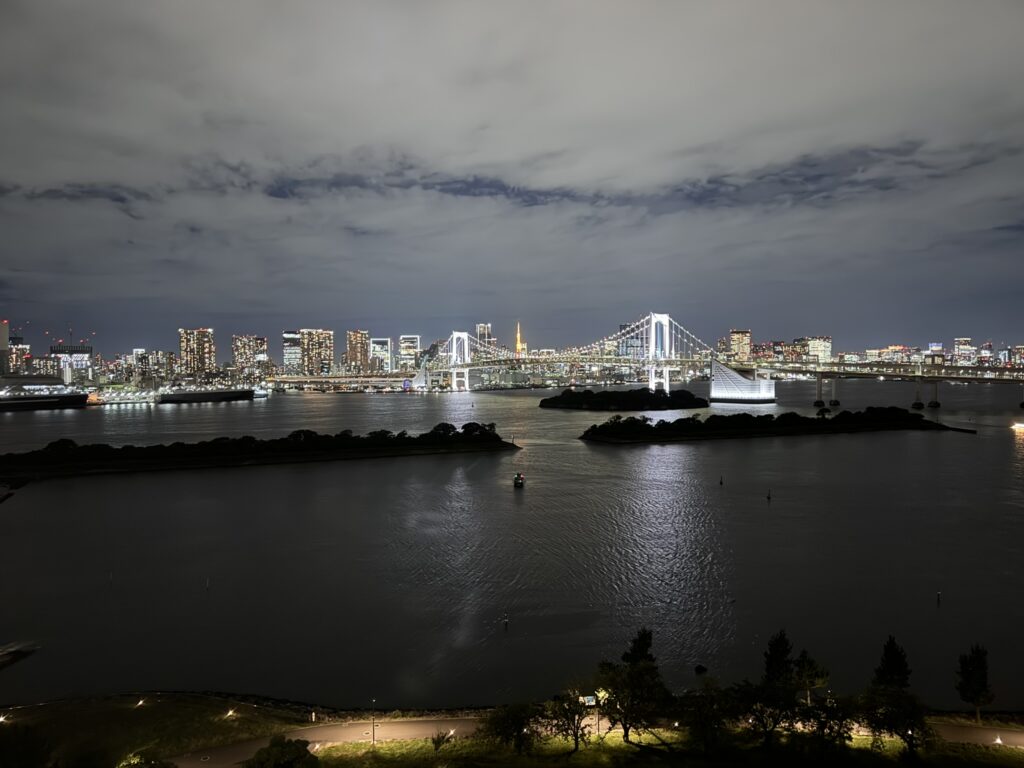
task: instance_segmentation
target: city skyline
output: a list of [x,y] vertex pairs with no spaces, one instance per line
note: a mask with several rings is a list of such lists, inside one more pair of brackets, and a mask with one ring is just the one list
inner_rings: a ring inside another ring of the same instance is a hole
[[[514,7],[436,2],[423,9],[309,3],[299,7],[256,2],[218,7],[96,2],[85,7],[9,2],[0,13],[0,60],[15,76],[3,82],[0,212],[6,235],[0,246],[0,306],[8,317],[95,329],[104,349],[130,349],[139,335],[170,348],[169,327],[214,327],[229,335],[308,327],[445,335],[485,317],[505,340],[516,318],[529,318],[530,340],[565,347],[657,307],[707,339],[731,327],[752,327],[761,338],[787,338],[825,328],[845,347],[865,348],[893,335],[923,343],[972,333],[1012,344],[1019,335],[1019,255],[1024,236],[1024,99],[1018,81],[1024,57],[1016,32],[1024,23],[1024,5],[986,2],[983,10],[951,2],[834,6],[782,3],[664,7],[603,3],[551,5],[532,18]],[[301,55],[274,42],[301,39]]]
[[[903,347],[926,352],[938,343],[946,352],[953,352],[958,340],[967,339],[979,348],[984,345],[994,349],[1019,350],[1024,344],[1024,332],[1020,338],[995,340],[989,336],[963,334],[946,339],[929,337],[928,341],[900,338],[898,334],[891,334],[881,341],[861,347],[841,343],[829,334],[804,333],[771,337],[758,334],[756,329],[739,331],[733,328],[704,338],[708,344],[733,352],[730,337],[738,333],[748,334],[748,345],[763,345],[775,342],[791,343],[826,338],[835,354],[868,352]],[[301,367],[301,334],[314,332],[309,328],[298,330],[286,329],[276,332],[246,330],[223,333],[224,343],[214,354],[219,365],[233,359],[231,339],[248,338],[260,339],[266,344],[270,358],[286,369],[293,365],[296,373]],[[54,333],[37,339],[27,335],[25,329],[5,319],[10,336],[38,350],[34,355],[54,344],[85,343],[95,346],[95,352],[109,357],[137,349],[156,351],[174,351],[179,349],[182,327],[174,331],[175,340],[165,345],[137,339],[124,349],[109,349],[96,343],[93,331],[80,338],[75,334],[58,335]],[[338,334],[342,340],[336,348],[331,341],[332,349],[338,349],[334,359],[341,359],[347,352],[352,339],[345,340],[345,334],[366,334],[368,363],[370,343],[375,339],[390,339],[392,343],[391,357],[397,359],[400,339],[416,337],[423,351],[434,341],[445,339],[456,329],[437,336],[409,331],[385,336],[369,336],[373,332],[359,329],[330,328],[316,331],[321,333]],[[508,336],[491,334],[495,324],[483,322],[467,324],[471,335],[478,339],[481,329],[485,329],[486,338],[490,344],[497,338],[500,345],[515,352],[515,334],[519,321],[513,326]],[[530,349],[568,348],[598,342],[599,337],[558,347],[542,342],[529,345]],[[288,360],[288,337],[294,337],[295,357],[291,365]],[[216,329],[194,329],[217,333]]]

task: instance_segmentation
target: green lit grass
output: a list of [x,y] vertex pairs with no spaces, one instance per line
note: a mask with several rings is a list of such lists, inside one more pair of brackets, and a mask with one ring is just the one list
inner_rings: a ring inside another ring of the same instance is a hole
[[[684,735],[669,731],[660,734],[667,744],[662,744],[648,736],[641,747],[623,743],[619,734],[611,734],[601,741],[595,740],[572,756],[569,743],[559,740],[545,740],[529,755],[517,755],[509,749],[471,738],[458,739],[436,752],[428,739],[380,742],[374,748],[365,743],[337,745],[319,752],[324,768],[352,768],[367,766],[382,768],[469,768],[473,766],[510,766],[514,768],[532,768],[547,766],[575,766],[579,768],[604,768],[620,766],[750,766],[833,765],[886,767],[906,764],[899,741],[886,740],[881,750],[872,750],[869,736],[856,736],[852,745],[844,751],[833,755],[823,755],[802,749],[799,744],[781,742],[768,750],[760,748],[744,734],[737,734],[733,744],[709,758],[689,748]],[[938,742],[920,755],[917,765],[947,768],[967,768],[971,766],[1024,766],[1024,750],[1019,749]]]

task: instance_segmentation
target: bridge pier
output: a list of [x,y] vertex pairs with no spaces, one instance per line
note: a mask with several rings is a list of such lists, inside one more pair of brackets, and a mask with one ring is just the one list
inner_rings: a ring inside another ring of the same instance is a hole
[[929,408],[940,408],[940,403],[938,399],[938,381],[937,379],[932,382],[933,386],[932,391],[932,397],[926,406]]
[[652,393],[657,390],[660,383],[665,393],[668,394],[670,390],[670,369],[666,367],[659,368],[655,366],[649,366],[647,370],[648,376],[648,383],[649,389]]
[[453,391],[468,391],[470,387],[469,384],[469,368],[453,368],[451,371],[451,387]]
[[816,374],[816,398],[812,406],[819,408],[826,406],[823,398],[823,377],[820,372]]
[[836,407],[840,405],[840,402],[838,398],[838,377],[834,375],[831,381],[831,398],[828,404],[831,407]]
[[924,404],[921,399],[921,378],[919,375],[915,380],[915,399],[910,407],[916,410],[920,410],[924,408]]

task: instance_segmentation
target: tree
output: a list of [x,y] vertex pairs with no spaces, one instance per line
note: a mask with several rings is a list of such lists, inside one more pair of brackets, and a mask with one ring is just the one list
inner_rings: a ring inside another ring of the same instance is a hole
[[287,739],[281,734],[272,737],[268,746],[262,748],[251,758],[242,764],[247,768],[314,768],[320,765],[319,759],[308,750],[309,741],[299,739]]
[[714,679],[705,677],[699,690],[686,693],[681,698],[682,711],[681,719],[688,729],[690,739],[700,744],[704,754],[710,754],[720,743],[727,730],[726,725],[731,718],[733,707],[733,703],[728,692],[720,688]]
[[485,716],[478,731],[481,737],[506,746],[511,746],[517,754],[531,751],[540,734],[538,726],[538,712],[534,705],[525,703],[497,707]]
[[977,644],[971,646],[969,653],[959,655],[959,668],[957,674],[956,688],[961,700],[975,707],[977,723],[980,723],[980,708],[991,703],[994,697],[989,685],[988,674],[987,649]]
[[816,702],[812,705],[807,706],[803,718],[804,723],[812,733],[819,752],[836,751],[852,741],[857,712],[855,702],[845,699],[828,696],[824,700]]
[[874,672],[873,685],[893,689],[908,689],[911,672],[905,651],[896,641],[894,636],[890,635],[883,647],[883,652],[879,665]]
[[599,665],[599,686],[606,690],[606,697],[602,707],[608,719],[610,727],[621,726],[623,730],[623,741],[630,742],[631,731],[649,730],[655,725],[658,708],[668,698],[668,693],[662,681],[655,658],[651,652],[653,638],[650,630],[641,628],[631,642],[630,647],[622,656],[622,665],[605,661]]
[[864,698],[864,720],[874,735],[876,743],[880,743],[881,736],[885,734],[899,738],[903,742],[908,754],[914,755],[919,747],[930,737],[930,731],[924,718],[925,710],[920,700],[909,691],[910,670],[905,651],[890,634],[885,644],[879,665],[875,670],[873,681]]
[[544,712],[544,724],[549,733],[573,742],[572,753],[578,752],[581,743],[585,744],[589,742],[590,730],[590,725],[586,722],[589,715],[589,709],[582,699],[582,692],[577,688],[571,687],[545,704]]
[[805,693],[805,705],[811,706],[811,690],[826,686],[829,680],[829,674],[828,670],[811,657],[803,648],[793,664],[794,677],[797,685]]
[[764,746],[771,746],[775,732],[791,723],[796,716],[796,684],[794,672],[794,662],[791,656],[792,646],[784,630],[781,630],[770,639],[764,655],[764,672],[760,684],[755,685],[746,681],[736,688],[738,699],[750,722],[761,734]]

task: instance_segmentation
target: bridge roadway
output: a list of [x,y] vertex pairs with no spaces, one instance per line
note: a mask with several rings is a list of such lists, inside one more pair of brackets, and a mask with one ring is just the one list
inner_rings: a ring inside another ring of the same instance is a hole
[[[979,382],[995,381],[1024,383],[1024,366],[987,367],[983,366],[958,366],[884,362],[815,364],[771,362],[730,363],[730,367],[740,371],[815,376],[830,378],[876,378],[880,376],[913,380]],[[651,361],[629,357],[595,355],[568,351],[551,355],[475,359],[467,364],[451,365],[439,360],[430,366],[431,371],[450,370],[512,368],[559,365],[595,366],[624,369],[644,369],[651,365]],[[345,386],[378,388],[401,387],[404,379],[414,379],[417,373],[411,371],[386,375],[363,376],[343,375],[317,376],[279,376],[270,382],[302,386]],[[657,366],[698,375],[705,373],[707,360],[692,358],[675,358],[655,361]]]

